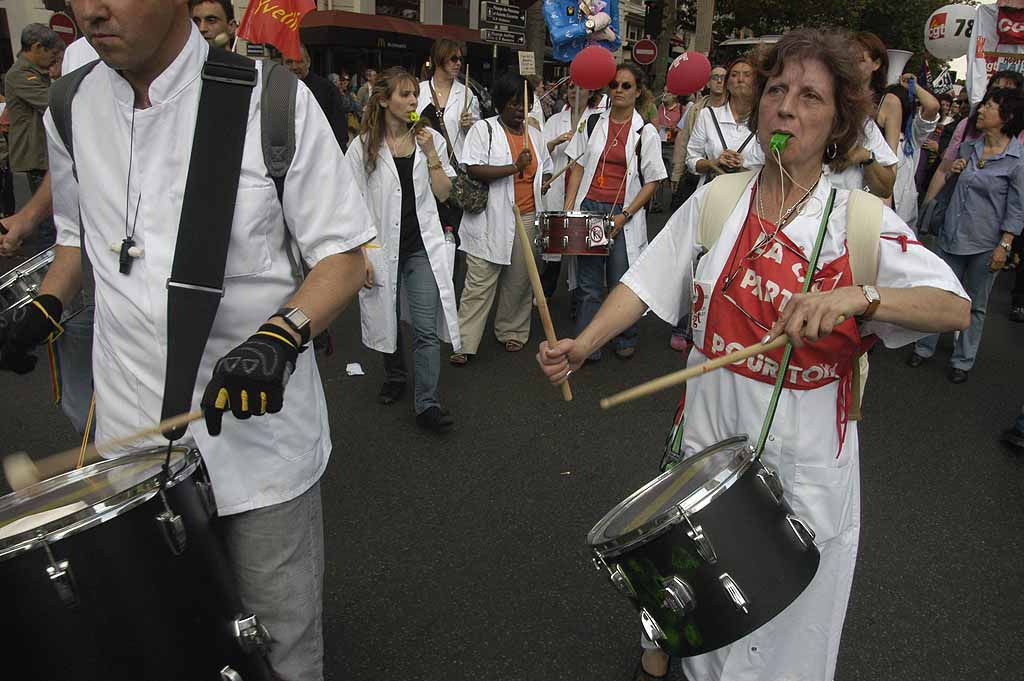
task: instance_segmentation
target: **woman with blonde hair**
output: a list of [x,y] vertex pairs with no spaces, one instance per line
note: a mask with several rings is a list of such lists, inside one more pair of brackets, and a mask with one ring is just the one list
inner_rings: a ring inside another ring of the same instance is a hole
[[447,200],[455,173],[448,161],[447,146],[441,135],[427,126],[410,124],[410,114],[415,114],[419,84],[411,74],[400,68],[391,68],[378,77],[367,102],[359,136],[351,143],[346,159],[364,197],[379,235],[375,243],[364,250],[367,263],[367,278],[359,297],[364,345],[384,354],[385,380],[377,400],[385,405],[396,402],[404,393],[408,374],[404,360],[399,319],[406,315],[413,328],[413,342],[416,422],[420,427],[440,433],[454,424],[449,414],[441,408],[438,392],[441,340],[450,341],[458,352],[461,348],[453,283],[454,243],[442,229],[435,202]]

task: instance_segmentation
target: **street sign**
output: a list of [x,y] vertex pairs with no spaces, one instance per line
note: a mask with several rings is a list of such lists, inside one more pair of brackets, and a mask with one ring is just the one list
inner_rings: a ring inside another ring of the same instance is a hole
[[656,43],[652,40],[645,38],[636,42],[632,49],[632,57],[634,62],[641,65],[647,65],[653,63],[657,57],[658,49]]
[[516,5],[507,5],[485,0],[481,5],[481,14],[480,21],[489,24],[502,25],[512,27],[518,27],[524,31],[526,20],[525,11]]
[[78,30],[76,25],[72,18],[67,14],[63,12],[54,12],[49,21],[50,28],[57,33],[67,46],[73,43],[78,37]]
[[535,54],[531,51],[518,51],[519,70],[521,76],[532,76],[536,74]]
[[507,45],[517,47],[525,46],[526,42],[526,38],[525,33],[521,33],[494,29],[480,29],[481,39],[487,43]]

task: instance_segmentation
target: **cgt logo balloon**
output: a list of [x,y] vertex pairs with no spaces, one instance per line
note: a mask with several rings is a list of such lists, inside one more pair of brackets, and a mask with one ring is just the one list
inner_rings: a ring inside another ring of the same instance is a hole
[[592,44],[598,44],[614,52],[621,46],[618,0],[582,0],[543,0],[543,10],[545,19],[552,41],[554,58],[562,62],[570,62],[582,49]]

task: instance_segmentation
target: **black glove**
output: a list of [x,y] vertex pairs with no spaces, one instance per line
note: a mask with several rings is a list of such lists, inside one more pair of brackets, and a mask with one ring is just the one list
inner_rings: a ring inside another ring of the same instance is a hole
[[214,369],[212,378],[206,388],[201,403],[209,433],[213,436],[220,435],[223,413],[229,409],[236,418],[244,420],[255,414],[276,413],[282,409],[284,389],[289,377],[294,370],[299,350],[286,330],[270,323],[262,325],[256,333],[219,360]]
[[37,357],[29,353],[32,349],[49,339],[60,334],[63,330],[59,323],[63,307],[61,301],[54,296],[49,294],[39,296],[21,307],[11,310],[0,316],[0,370],[9,370],[19,374],[24,374],[33,370],[37,362]]

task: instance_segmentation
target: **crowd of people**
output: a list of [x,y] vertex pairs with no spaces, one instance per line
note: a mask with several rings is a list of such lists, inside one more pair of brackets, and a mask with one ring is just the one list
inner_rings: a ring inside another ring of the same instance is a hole
[[[56,250],[36,300],[0,318],[0,366],[20,372],[32,370],[34,348],[53,340],[64,355],[62,407],[79,431],[101,440],[124,435],[165,416],[174,371],[167,330],[215,297],[206,333],[184,401],[203,406],[207,423],[180,436],[201,451],[213,479],[226,547],[240,577],[242,596],[274,635],[268,659],[280,679],[322,679],[323,545],[319,482],[332,450],[326,403],[311,346],[348,304],[358,299],[363,344],[381,354],[381,405],[401,402],[411,380],[416,426],[443,434],[455,421],[439,400],[443,342],[451,345],[448,363],[471,372],[494,305],[494,338],[510,354],[529,346],[535,298],[528,261],[540,263],[545,297],[567,281],[575,333],[554,347],[542,342],[536,361],[554,384],[600,359],[606,343],[625,362],[639,351],[638,319],[649,310],[666,322],[670,345],[693,365],[785,334],[793,345],[708,376],[685,395],[683,458],[738,433],[770,432],[760,453],[786,480],[787,493],[816,531],[822,566],[808,591],[779,617],[738,643],[682,662],[688,678],[703,681],[748,678],[832,678],[857,554],[859,523],[858,437],[850,406],[861,390],[856,367],[875,342],[914,348],[906,363],[915,368],[935,355],[938,333],[958,333],[948,377],[965,382],[978,354],[989,294],[997,273],[1015,264],[1024,220],[1024,97],[1019,74],[999,73],[973,109],[966,94],[934,96],[910,74],[888,86],[886,47],[872,34],[797,29],[762,51],[713,68],[707,91],[689,98],[653,93],[641,68],[621,62],[607,88],[593,91],[500,73],[490,87],[491,117],[462,78],[465,53],[458,42],[442,38],[433,45],[429,73],[366,69],[357,90],[349,73],[316,75],[305,47],[299,58],[254,65],[232,53],[234,18],[230,1],[95,3],[70,0],[86,38],[67,48],[62,69],[75,80],[72,127],[49,110],[51,80],[60,77],[61,41],[53,31],[35,23],[24,30],[18,62],[6,75],[10,170],[28,175],[33,199],[1,221],[0,255]],[[607,219],[608,254],[558,257],[536,247],[538,215],[578,210]],[[232,134],[203,128],[204,74],[219,58],[254,74]],[[198,201],[231,211],[218,278],[184,274],[180,231],[225,227],[205,218]],[[281,67],[295,74],[290,155],[281,173],[267,147],[278,102],[269,83]],[[670,659],[645,635],[635,680],[664,679]],[[673,211],[665,228],[648,244],[647,209]],[[1018,273],[1010,319],[1024,322],[1024,276]],[[201,141],[222,133],[224,149],[181,144],[188,129]],[[220,179],[199,195],[186,191],[200,171]],[[781,419],[760,423],[775,386]],[[1005,441],[1024,450],[1024,413]],[[403,320],[411,329],[412,372],[405,363]],[[308,200],[309,178],[326,177],[314,199]],[[461,297],[455,296],[459,257],[465,271]],[[516,238],[520,221],[533,247]]]

